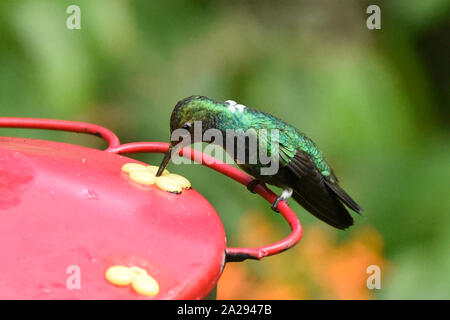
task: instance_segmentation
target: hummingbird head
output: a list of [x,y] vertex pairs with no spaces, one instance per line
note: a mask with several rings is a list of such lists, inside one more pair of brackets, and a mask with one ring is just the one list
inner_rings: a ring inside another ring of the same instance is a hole
[[[214,111],[218,107],[223,107],[223,103],[217,102],[204,96],[195,95],[181,100],[177,103],[171,115],[170,124],[170,134],[173,138],[176,130],[176,140],[171,139],[170,146],[162,161],[156,176],[160,176],[165,168],[168,164],[173,154],[175,154],[181,149],[195,142],[200,142],[204,131],[215,126],[215,115],[218,113]],[[201,126],[202,134],[194,134],[194,122],[201,122]]]
[[183,129],[192,134],[194,121],[201,121],[203,131],[211,127],[214,122],[214,115],[213,108],[219,103],[204,96],[195,95],[181,100],[176,104],[171,116],[170,123],[170,131],[171,135],[176,129]]

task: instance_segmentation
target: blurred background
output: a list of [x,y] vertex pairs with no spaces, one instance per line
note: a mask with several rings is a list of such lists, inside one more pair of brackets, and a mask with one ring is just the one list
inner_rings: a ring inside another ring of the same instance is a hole
[[[124,142],[169,140],[169,118],[176,101],[195,93],[219,100],[232,99],[287,120],[311,137],[320,147],[334,168],[344,187],[364,208],[363,217],[355,216],[356,225],[346,231],[337,231],[314,218],[294,202],[290,203],[304,226],[304,238],[292,250],[263,260],[228,264],[218,285],[218,299],[395,299],[450,298],[450,208],[449,185],[450,172],[449,119],[449,2],[445,0],[427,0],[366,1],[356,0],[254,1],[209,1],[205,0],[153,1],[20,1],[0,1],[0,116],[52,118],[93,122],[113,130]],[[220,174],[198,165],[171,167],[190,179],[193,184],[214,206],[223,220],[230,246],[260,246],[280,239],[290,232],[283,219],[272,211],[266,202]],[[0,129],[0,135],[47,139],[104,148],[103,142],[95,137],[46,131]],[[66,29],[67,8],[71,3],[81,7],[81,30]],[[381,30],[368,30],[366,9],[372,3],[381,7]],[[369,290],[366,286],[368,265],[378,265],[381,269],[381,290]],[[138,159],[158,166],[162,155],[138,155]]]

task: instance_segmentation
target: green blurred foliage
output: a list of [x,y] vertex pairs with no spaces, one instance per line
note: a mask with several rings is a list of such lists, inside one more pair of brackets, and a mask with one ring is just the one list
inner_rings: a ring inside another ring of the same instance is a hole
[[[449,2],[445,0],[349,1],[209,1],[203,0],[159,1],[19,1],[0,2],[0,115],[78,120],[100,124],[115,131],[123,142],[140,141],[168,141],[168,124],[171,111],[177,101],[189,95],[200,94],[220,100],[233,99],[288,120],[315,140],[334,167],[344,186],[365,209],[363,217],[356,217],[356,226],[340,235],[345,239],[363,224],[374,226],[384,239],[385,256],[393,265],[392,271],[383,280],[383,289],[376,295],[381,298],[450,298],[450,199],[449,195],[450,157],[448,124],[449,84],[448,56]],[[222,218],[232,246],[238,220],[246,212],[257,209],[273,220],[273,227],[288,232],[282,220],[271,212],[267,203],[217,173],[197,165],[186,165],[175,169],[190,179],[195,187],[214,205]],[[2,129],[2,135],[15,135],[77,143],[102,148],[103,144],[96,139],[67,133]],[[366,7],[370,4],[380,4],[382,15],[382,30],[366,29]],[[65,23],[68,16],[66,9],[71,3],[81,6],[81,30],[68,30]],[[301,219],[308,238],[308,225],[319,223],[296,204],[290,203]],[[159,164],[161,155],[140,155],[136,157],[152,164]],[[301,251],[301,242],[294,250]]]

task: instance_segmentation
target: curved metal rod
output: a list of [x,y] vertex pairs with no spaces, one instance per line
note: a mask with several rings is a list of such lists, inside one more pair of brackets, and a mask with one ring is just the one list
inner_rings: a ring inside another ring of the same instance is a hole
[[19,128],[44,129],[53,130],[58,130],[89,134],[94,135],[104,139],[108,143],[108,147],[106,150],[119,146],[120,144],[119,138],[111,131],[98,125],[87,123],[71,121],[50,119],[21,118],[13,117],[0,117],[0,127]]
[[[73,132],[84,133],[99,136],[108,142],[108,147],[105,151],[113,153],[123,154],[130,153],[154,152],[163,153],[167,152],[169,145],[168,143],[154,142],[139,142],[120,145],[119,139],[112,131],[100,126],[88,123],[62,120],[8,117],[0,117],[0,127],[58,130]],[[248,259],[259,259],[282,252],[294,246],[301,239],[303,232],[302,227],[296,215],[284,201],[281,201],[278,208],[283,216],[289,224],[292,231],[290,235],[284,239],[275,243],[265,246],[253,248],[226,248],[226,261],[242,261]],[[188,148],[184,148],[180,154],[202,164],[227,176],[246,186],[254,179],[239,170],[212,157]],[[271,203],[275,200],[277,196],[273,192],[263,185],[256,185],[254,191]]]
[[[285,201],[281,201],[278,207],[281,214],[289,224],[292,231],[290,235],[284,239],[275,243],[269,245],[253,248],[226,248],[226,262],[241,261],[248,259],[255,259],[259,260],[267,256],[273,255],[284,251],[294,246],[301,239],[303,232],[300,222],[295,214]],[[185,148],[180,151],[180,155],[184,156],[202,164],[227,176],[246,186],[254,179],[238,169],[212,157],[189,148]],[[121,154],[151,152],[156,153],[164,153],[168,151],[169,143],[153,142],[137,142],[125,144],[113,148],[109,148],[105,151]],[[278,197],[269,189],[263,185],[256,185],[254,191],[260,195],[269,202],[271,203]]]

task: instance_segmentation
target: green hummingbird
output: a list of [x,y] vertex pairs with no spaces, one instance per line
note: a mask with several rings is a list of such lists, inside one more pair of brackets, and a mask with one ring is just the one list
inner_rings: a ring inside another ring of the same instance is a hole
[[[314,142],[303,133],[289,124],[271,115],[237,103],[232,100],[219,102],[203,96],[191,96],[178,102],[171,115],[170,122],[170,131],[171,135],[178,129],[183,129],[178,141],[172,141],[169,149],[164,157],[157,173],[160,176],[174,154],[181,148],[199,141],[219,144],[230,154],[240,168],[255,178],[246,186],[252,192],[256,184],[265,183],[282,188],[284,192],[272,203],[272,209],[276,211],[280,201],[285,200],[291,197],[309,212],[321,220],[338,229],[345,229],[353,224],[353,219],[343,204],[357,213],[362,213],[361,207],[339,186],[337,177]],[[205,139],[205,131],[215,129],[223,138]],[[274,162],[278,163],[277,171],[270,174],[263,174],[263,169],[268,169]],[[232,131],[234,140],[244,137],[245,144],[228,143]],[[201,134],[195,133],[195,123],[201,123]],[[270,161],[263,161],[259,156],[263,150]],[[254,139],[257,148],[252,147],[249,137]],[[238,159],[239,151],[244,155]]]

